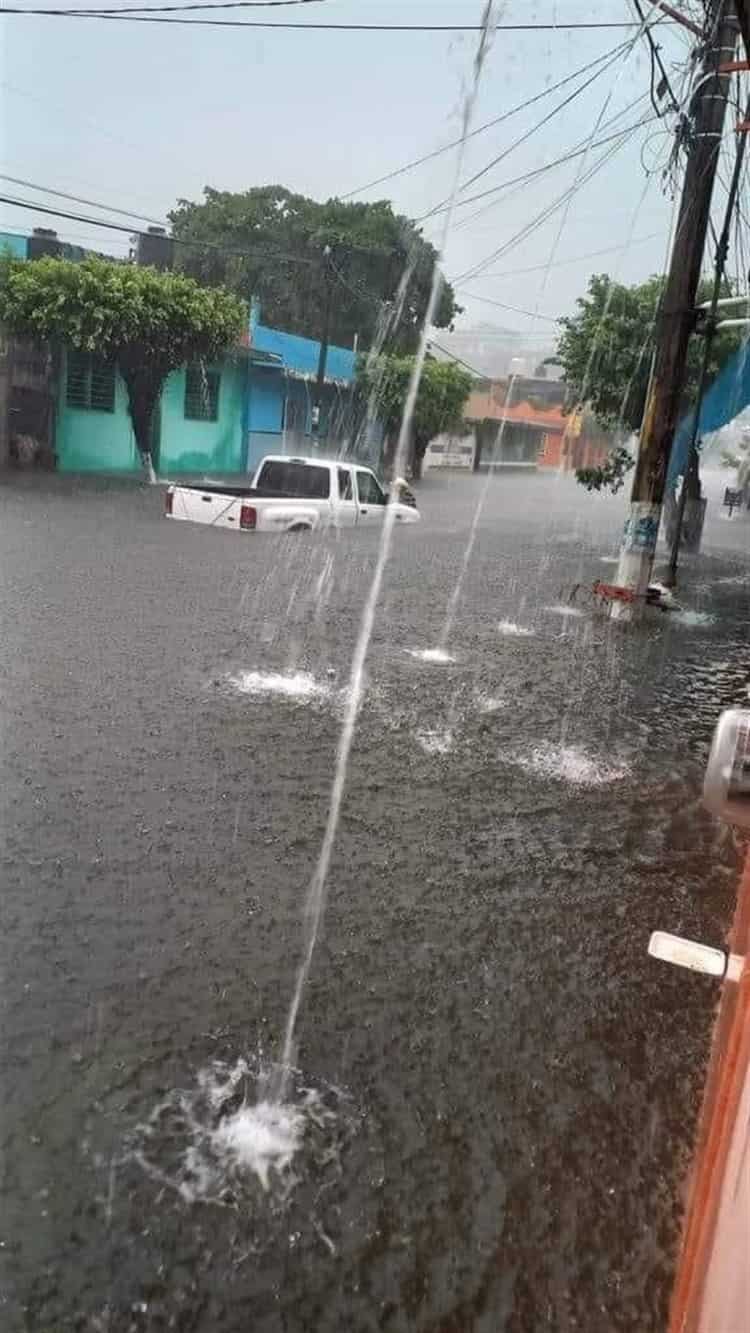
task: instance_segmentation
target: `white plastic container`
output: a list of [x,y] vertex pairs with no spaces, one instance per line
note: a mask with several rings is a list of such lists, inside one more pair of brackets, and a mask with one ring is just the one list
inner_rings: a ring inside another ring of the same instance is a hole
[[739,827],[750,829],[750,710],[732,708],[721,715],[715,731],[705,776],[703,796],[706,807],[720,818]]

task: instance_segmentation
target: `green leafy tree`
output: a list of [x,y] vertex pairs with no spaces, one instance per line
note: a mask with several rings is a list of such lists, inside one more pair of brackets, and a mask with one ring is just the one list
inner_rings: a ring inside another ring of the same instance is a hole
[[[639,430],[644,408],[654,347],[658,307],[664,284],[662,277],[653,277],[642,283],[628,286],[615,282],[605,273],[590,277],[586,296],[577,299],[577,314],[559,320],[563,330],[554,359],[563,366],[570,407],[586,401],[603,427],[621,433]],[[619,489],[633,460],[619,442],[602,469],[580,470],[576,477],[589,489]],[[689,344],[683,411],[695,402],[703,352],[702,338],[693,337]],[[712,344],[709,374],[712,379],[738,347],[740,338],[734,330],[717,333]],[[699,286],[698,303],[710,298],[713,280],[705,280]]]
[[[437,361],[429,357],[424,362],[415,407],[408,464],[415,479],[421,478],[423,459],[430,440],[443,431],[459,430],[464,426],[463,409],[474,381],[469,373],[454,363]],[[413,366],[413,357],[381,357],[371,366],[361,365],[358,376],[358,385],[364,396],[374,397],[377,413],[385,428],[389,443],[386,463],[392,463]]]
[[152,475],[150,448],[152,420],[167,376],[185,363],[212,359],[237,342],[246,327],[247,311],[245,304],[227,291],[203,288],[185,275],[91,257],[80,263],[46,256],[36,261],[4,260],[0,268],[0,323],[16,334],[69,345],[115,361],[126,387],[136,443],[147,471]]
[[[394,213],[389,202],[359,203],[331,199],[322,203],[274,184],[236,193],[205,188],[203,203],[180,200],[170,216],[177,244],[175,261],[203,283],[221,283],[246,298],[259,297],[264,324],[318,339],[324,328],[324,312],[330,299],[330,340],[349,347],[357,334],[360,347],[371,347],[385,314],[398,311],[388,342],[398,352],[414,351],[428,302],[436,251],[412,221]],[[434,323],[447,328],[459,310],[451,286],[444,284]],[[411,271],[402,303],[400,285],[407,265]]]

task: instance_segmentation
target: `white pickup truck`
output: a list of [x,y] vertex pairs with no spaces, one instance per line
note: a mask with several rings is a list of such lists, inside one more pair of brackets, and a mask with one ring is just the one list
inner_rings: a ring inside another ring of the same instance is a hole
[[329,527],[346,527],[381,524],[387,506],[393,506],[397,523],[414,523],[420,519],[415,500],[403,482],[395,482],[389,495],[369,468],[346,461],[268,455],[260,464],[250,486],[234,486],[216,482],[176,484],[168,486],[165,497],[165,515],[171,518],[248,531],[303,532]]

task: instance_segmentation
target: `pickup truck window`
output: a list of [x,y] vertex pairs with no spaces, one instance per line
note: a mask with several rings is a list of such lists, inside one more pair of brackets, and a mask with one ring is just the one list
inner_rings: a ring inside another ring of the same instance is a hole
[[341,501],[352,501],[353,497],[352,474],[348,469],[338,468],[338,479],[339,497]]
[[386,505],[386,497],[374,476],[368,472],[357,470],[357,485],[360,504]]
[[257,482],[258,488],[266,488],[291,497],[311,499],[328,499],[330,494],[330,468],[282,460],[269,460],[264,464]]

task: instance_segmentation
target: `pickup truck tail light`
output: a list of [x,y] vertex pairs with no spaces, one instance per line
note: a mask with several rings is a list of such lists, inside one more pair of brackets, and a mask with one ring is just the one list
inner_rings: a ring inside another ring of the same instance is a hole
[[240,508],[240,529],[251,530],[256,528],[257,518],[257,514],[256,509],[252,505],[243,503]]
[[173,511],[173,493],[171,488],[168,488],[165,493],[164,504],[164,512],[166,516],[171,516]]

